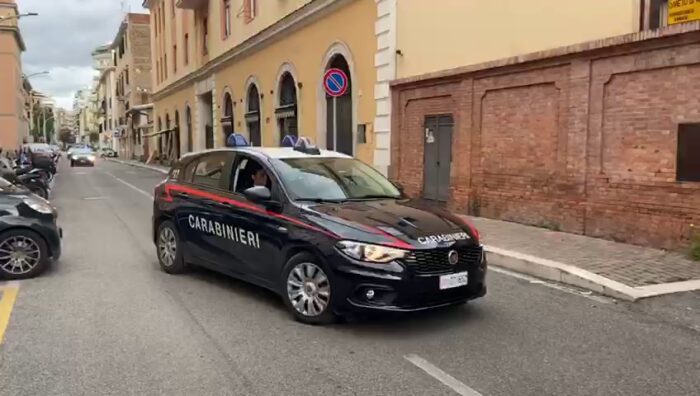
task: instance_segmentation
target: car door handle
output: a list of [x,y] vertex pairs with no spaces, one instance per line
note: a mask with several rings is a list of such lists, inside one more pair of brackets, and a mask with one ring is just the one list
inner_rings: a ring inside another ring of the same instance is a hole
[[211,200],[207,200],[209,199],[202,201],[206,204],[211,206],[215,206],[227,208],[229,208],[232,206],[228,203],[219,201]]

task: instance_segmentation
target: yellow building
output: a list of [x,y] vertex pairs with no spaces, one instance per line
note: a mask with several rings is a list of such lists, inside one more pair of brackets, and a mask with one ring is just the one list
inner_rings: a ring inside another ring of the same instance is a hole
[[[277,1],[243,0],[150,0],[143,3],[151,11],[151,27],[155,131],[149,146],[171,158],[185,152],[223,146],[229,133],[242,133],[255,145],[277,146],[285,135],[308,136],[319,145],[352,154],[370,163],[373,159],[374,143],[371,129],[375,114],[375,65],[376,40],[374,35],[377,7],[374,0],[297,0]],[[324,75],[329,68],[340,68],[349,78],[348,92],[334,100],[325,94],[323,83]],[[169,134],[179,136],[179,152],[171,153],[163,152],[162,144],[170,139]]]

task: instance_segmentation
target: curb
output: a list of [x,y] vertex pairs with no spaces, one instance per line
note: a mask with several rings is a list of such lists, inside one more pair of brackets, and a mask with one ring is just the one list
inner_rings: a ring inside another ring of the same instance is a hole
[[536,277],[561,283],[575,286],[590,290],[603,295],[627,301],[636,301],[640,299],[681,292],[700,290],[700,280],[693,280],[636,287],[627,285],[571,265],[492,246],[485,246],[485,250],[489,253],[489,264]]
[[113,158],[105,158],[105,160],[130,166],[146,169],[164,174],[168,174],[168,171],[154,166],[149,165],[136,162],[127,161],[115,159]]

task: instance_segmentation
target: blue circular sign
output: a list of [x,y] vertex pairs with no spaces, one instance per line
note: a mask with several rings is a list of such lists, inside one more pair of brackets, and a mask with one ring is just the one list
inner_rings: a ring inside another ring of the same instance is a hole
[[348,88],[348,77],[345,72],[340,69],[332,68],[327,70],[324,76],[324,87],[327,94],[332,97],[338,97],[343,95],[347,92]]

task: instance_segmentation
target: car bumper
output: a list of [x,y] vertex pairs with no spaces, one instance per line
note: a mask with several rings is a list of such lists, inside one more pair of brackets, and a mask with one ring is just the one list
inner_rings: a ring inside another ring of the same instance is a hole
[[[334,258],[333,273],[334,289],[339,296],[335,303],[337,312],[347,311],[412,312],[434,309],[457,304],[485,296],[487,290],[485,282],[487,267],[486,256],[482,254],[480,262],[465,268],[456,269],[453,273],[466,271],[468,275],[468,284],[464,286],[441,290],[439,284],[439,277],[446,274],[424,275],[415,274],[410,268],[394,262],[390,270],[384,271],[365,266],[338,254]],[[368,290],[373,290],[374,295],[371,299],[367,297]]]
[[43,236],[46,242],[50,252],[51,256],[54,261],[59,259],[62,253],[62,242],[63,232],[62,228],[54,224],[48,224],[43,222],[39,225],[35,226],[37,231]]
[[91,160],[83,158],[73,158],[72,161],[77,165],[94,165],[94,160]]

